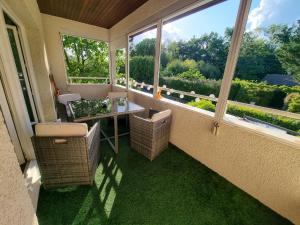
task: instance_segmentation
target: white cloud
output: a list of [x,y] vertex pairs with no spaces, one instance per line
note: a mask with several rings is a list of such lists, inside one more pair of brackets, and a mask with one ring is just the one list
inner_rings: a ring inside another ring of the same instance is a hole
[[163,26],[163,41],[167,40],[168,39],[175,40],[177,41],[183,38],[183,33],[179,28],[175,26],[171,23],[169,23]]
[[296,22],[296,20],[300,19],[299,15],[300,1],[298,0],[260,0],[259,4],[256,8],[252,9],[249,15],[247,27],[247,30],[253,30],[259,27],[264,27],[268,26],[272,24],[286,24],[291,25]]
[[248,28],[249,30],[253,30],[264,25],[266,23],[267,23],[276,17],[284,5],[286,1],[287,0],[261,0],[258,6],[252,10],[249,14],[248,23]]
[[147,31],[141,34],[141,39],[147,38],[151,39],[152,38],[156,38],[156,29],[152,29],[152,30]]
[[[183,33],[179,28],[175,26],[171,23],[169,23],[163,26],[162,40],[163,43],[168,40],[176,41],[184,39],[184,37]],[[153,29],[136,36],[135,35],[134,44],[136,44],[143,40],[143,39],[150,38],[148,39],[155,38],[156,38],[156,29]]]

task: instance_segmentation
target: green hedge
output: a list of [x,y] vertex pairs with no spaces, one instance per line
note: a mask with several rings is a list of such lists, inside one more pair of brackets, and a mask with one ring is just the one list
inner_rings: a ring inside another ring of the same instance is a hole
[[[232,105],[228,105],[227,113],[235,116],[242,117],[245,115],[248,116],[259,119],[266,122],[286,128],[292,130],[296,132],[299,132],[300,128],[300,121],[295,119],[274,115],[267,113],[263,112],[259,110],[248,107],[242,106]],[[215,110],[215,106],[211,101],[205,100],[201,100],[197,102],[189,102],[188,105],[189,105],[203,109],[214,112]]]
[[[291,93],[300,93],[300,86],[296,86],[292,87],[284,86],[269,85],[265,83],[261,82],[255,82],[243,80],[235,79],[232,83],[229,99],[232,100],[247,103],[255,102],[256,105],[272,108],[282,109],[284,106],[284,100],[287,95]],[[160,86],[165,85],[169,88],[190,92],[190,91],[194,91],[198,94],[207,95],[213,94],[217,97],[219,94],[221,84],[221,80],[204,79],[191,81],[192,80],[183,79],[179,77],[160,77]]]
[[154,57],[152,56],[135,56],[131,58],[129,62],[130,63],[129,67],[130,71],[130,77],[137,81],[138,82],[144,82],[147,84],[153,84],[154,66]]

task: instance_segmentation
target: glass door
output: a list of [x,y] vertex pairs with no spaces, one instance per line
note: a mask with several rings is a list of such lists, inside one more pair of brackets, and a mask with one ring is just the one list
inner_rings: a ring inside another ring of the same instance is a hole
[[26,105],[28,114],[32,125],[38,122],[38,119],[34,101],[31,90],[30,81],[29,81],[25,62],[23,54],[20,40],[18,32],[17,27],[16,25],[7,24],[7,18],[6,21],[6,26],[8,34],[10,44],[14,59],[17,71],[18,80],[19,80],[22,90],[23,95]]
[[26,162],[25,161],[25,160],[20,142],[14,121],[12,117],[11,109],[8,102],[9,102],[7,98],[7,93],[5,93],[5,91],[3,87],[2,76],[3,76],[1,71],[3,71],[2,67],[2,63],[0,59],[0,99],[1,103],[0,105],[0,109],[2,112],[6,126],[8,130],[9,135],[13,144],[15,153],[16,153],[18,161],[20,165]]

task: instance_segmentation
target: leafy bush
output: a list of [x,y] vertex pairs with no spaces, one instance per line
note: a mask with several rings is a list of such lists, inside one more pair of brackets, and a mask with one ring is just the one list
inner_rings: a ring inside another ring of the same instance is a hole
[[[247,103],[255,102],[256,105],[273,108],[282,109],[284,105],[284,98],[289,94],[294,92],[300,94],[300,86],[296,86],[292,87],[284,86],[269,85],[265,83],[261,82],[255,82],[237,79],[234,79],[232,83],[229,99],[232,100]],[[198,94],[207,95],[213,94],[218,97],[221,84],[221,80],[205,79],[201,76],[199,77],[197,72],[193,75],[191,70],[186,71],[175,77],[170,77],[171,75],[169,71],[169,75],[165,69],[160,75],[160,84],[164,84],[169,88],[190,92],[190,91],[194,91]],[[293,108],[299,107],[299,101],[295,101]],[[296,112],[294,108],[294,112]]]
[[215,106],[211,101],[202,99],[203,100],[201,100],[197,102],[194,101],[187,103],[188,105],[196,107],[202,109],[212,112],[215,112]]
[[188,66],[183,63],[183,61],[176,59],[172,60],[171,62],[167,64],[166,70],[168,71],[174,76],[178,74],[182,73],[189,70]]
[[[276,90],[276,86],[265,84],[267,83],[259,82],[248,82],[250,81],[236,79],[233,83],[233,86],[231,92],[235,92],[230,94],[230,100],[233,100],[241,102],[248,103],[255,102],[256,105],[264,106],[268,107],[274,99],[274,91]],[[283,106],[283,100],[282,98],[278,104],[280,108]]]
[[183,61],[183,65],[187,67],[188,69],[193,71],[197,71],[197,68],[198,66],[196,61],[192,59],[187,59]]
[[285,99],[285,107],[287,110],[287,111],[296,113],[300,113],[300,94],[298,93],[292,93],[288,95]]
[[202,60],[198,62],[198,70],[208,79],[216,79],[216,80],[220,79],[222,75],[220,69],[217,67],[211,64],[206,63]]
[[201,79],[199,80],[189,80],[183,79],[179,77],[166,77],[160,76],[160,83],[161,85],[165,85],[169,88],[172,88],[176,90],[180,90],[188,92],[193,91],[194,91],[198,94],[208,95],[213,94],[218,97],[220,88],[221,81]]
[[178,75],[179,78],[186,79],[191,81],[204,80],[205,78],[199,71],[191,70],[191,69],[189,70],[184,72]]
[[154,64],[154,57],[152,56],[135,56],[130,59],[130,77],[139,82],[144,82],[148,84],[153,84]]

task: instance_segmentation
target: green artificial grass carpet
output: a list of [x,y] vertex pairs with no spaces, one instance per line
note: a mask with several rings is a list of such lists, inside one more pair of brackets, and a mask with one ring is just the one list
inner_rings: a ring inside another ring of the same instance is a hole
[[292,224],[203,165],[175,147],[171,146],[152,162],[130,149],[128,137],[122,137],[120,141],[120,152],[116,156],[105,141],[101,143],[101,159],[93,186],[80,186],[47,190],[41,189],[37,213],[40,225],[76,225],[80,224],[87,225],[100,225],[107,224],[116,225],[121,224],[132,225],[136,224],[159,225],[192,225],[269,225]]

